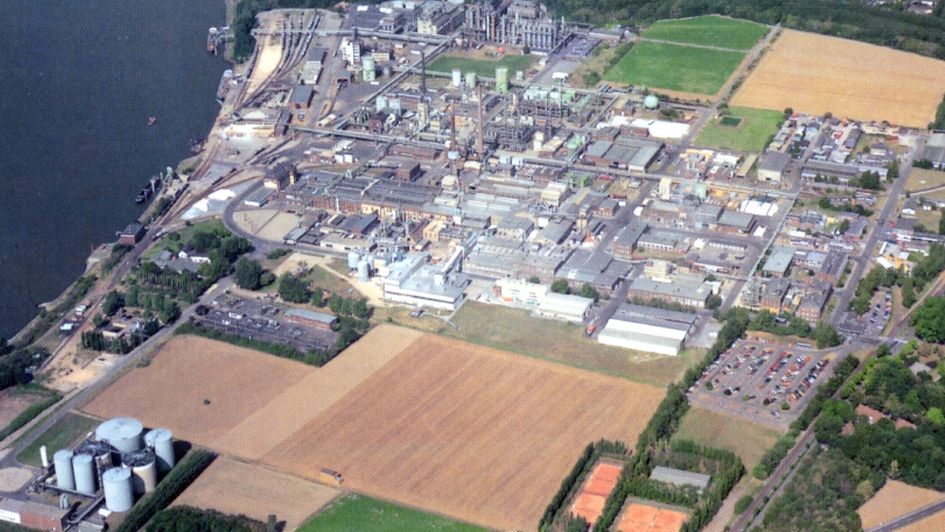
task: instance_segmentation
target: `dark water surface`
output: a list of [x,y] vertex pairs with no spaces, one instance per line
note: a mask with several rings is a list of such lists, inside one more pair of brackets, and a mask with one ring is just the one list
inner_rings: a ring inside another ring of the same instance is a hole
[[[207,27],[224,25],[224,1],[215,0],[4,0],[0,28],[0,337],[10,337],[32,317],[38,304],[54,298],[83,271],[91,246],[114,240],[116,231],[138,216],[143,209],[131,201],[149,177],[189,155],[190,140],[205,137],[219,108],[213,97],[226,62],[205,52]],[[157,116],[158,122],[150,128],[147,123],[148,116]]]

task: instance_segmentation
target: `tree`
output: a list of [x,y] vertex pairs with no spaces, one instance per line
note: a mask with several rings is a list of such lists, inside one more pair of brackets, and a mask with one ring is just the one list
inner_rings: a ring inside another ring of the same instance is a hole
[[534,284],[540,284],[540,278],[537,276],[532,276],[528,278],[528,282]]
[[841,344],[843,340],[834,327],[826,322],[820,322],[813,330],[811,334],[812,337],[816,342],[817,347],[821,349],[829,347],[833,347]]
[[286,301],[296,303],[304,303],[309,301],[312,295],[308,288],[308,283],[299,277],[287,272],[282,275],[279,279],[278,293],[281,298]]
[[903,307],[910,308],[916,303],[916,296],[914,288],[914,279],[910,276],[906,276],[903,280],[901,290]]
[[552,292],[556,293],[565,294],[570,293],[570,289],[567,281],[563,279],[557,279],[552,283],[550,288]]
[[324,297],[324,292],[322,288],[318,287],[313,291],[311,300],[311,304],[317,307],[323,307],[326,303]]
[[580,290],[580,296],[591,299],[597,302],[600,296],[597,290],[592,287],[589,283],[584,283]]
[[929,297],[925,301],[916,311],[912,319],[912,324],[915,329],[915,333],[920,339],[939,344],[945,343],[945,297]]
[[708,296],[705,302],[706,308],[713,310],[720,307],[723,302],[721,296],[713,293]]
[[244,256],[239,258],[236,263],[234,275],[237,286],[244,289],[253,290],[257,290],[261,285],[260,279],[262,272],[262,266],[256,261],[248,259]]
[[269,271],[264,271],[260,276],[260,286],[264,287],[270,285],[276,281],[276,275]]
[[102,312],[107,316],[111,316],[113,315],[124,306],[124,298],[122,294],[114,290],[109,292],[102,304]]

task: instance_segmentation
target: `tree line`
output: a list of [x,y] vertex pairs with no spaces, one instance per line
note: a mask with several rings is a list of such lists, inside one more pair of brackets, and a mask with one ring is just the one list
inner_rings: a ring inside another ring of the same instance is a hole
[[271,532],[265,523],[249,518],[243,515],[235,516],[226,514],[213,510],[200,509],[188,506],[175,506],[158,512],[147,525],[147,532],[214,532],[218,531],[237,532]]

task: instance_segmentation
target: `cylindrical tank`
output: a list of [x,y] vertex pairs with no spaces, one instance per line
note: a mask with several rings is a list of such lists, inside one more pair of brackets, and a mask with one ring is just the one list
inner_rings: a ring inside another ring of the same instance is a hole
[[72,461],[75,484],[75,490],[86,495],[94,495],[96,490],[96,476],[93,456],[88,454],[83,453],[74,455]]
[[362,57],[362,72],[363,78],[365,82],[371,82],[375,80],[376,72],[376,67],[374,59],[370,56],[365,56],[367,57]]
[[462,73],[460,69],[456,68],[452,70],[451,77],[452,85],[455,87],[459,87],[462,82]]
[[370,272],[368,260],[364,259],[359,262],[357,267],[358,273],[358,278],[359,282],[368,282],[370,278]]
[[107,509],[114,512],[125,512],[131,509],[134,499],[133,500],[132,477],[131,470],[120,467],[116,467],[106,471],[103,475],[103,487]]
[[497,67],[495,71],[496,91],[500,93],[504,93],[508,91],[509,85],[509,71],[507,67]]
[[644,102],[644,107],[647,109],[654,110],[659,107],[659,99],[657,96],[650,94],[645,97]]
[[107,442],[121,453],[133,452],[142,449],[143,445],[142,441],[143,427],[139,421],[132,418],[120,417],[111,419],[99,425],[95,432],[96,439]]
[[65,449],[61,449],[54,454],[53,459],[56,478],[56,484],[59,488],[71,490],[75,490],[75,481],[73,471],[72,461],[74,454],[71,450]]
[[128,468],[131,468],[133,489],[135,494],[140,494],[153,491],[157,483],[157,470],[155,456],[151,450],[147,449],[122,455],[122,465]]
[[349,269],[356,269],[358,264],[360,261],[360,254],[355,251],[349,251],[347,258],[347,264]]
[[465,74],[465,82],[467,87],[471,88],[476,86],[477,78],[476,72],[470,71]]
[[174,467],[176,462],[172,432],[169,429],[159,428],[149,431],[144,437],[146,446],[152,449],[155,455],[159,473],[165,473]]

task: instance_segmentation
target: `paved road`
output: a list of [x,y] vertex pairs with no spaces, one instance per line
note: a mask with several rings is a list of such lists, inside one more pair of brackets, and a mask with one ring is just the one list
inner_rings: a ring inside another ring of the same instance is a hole
[[866,530],[866,532],[891,532],[915,523],[935,514],[945,510],[945,500],[941,500],[898,517],[886,523]]

